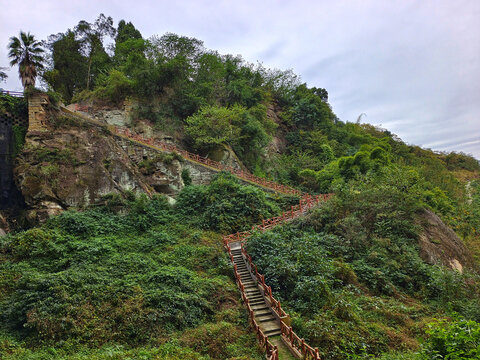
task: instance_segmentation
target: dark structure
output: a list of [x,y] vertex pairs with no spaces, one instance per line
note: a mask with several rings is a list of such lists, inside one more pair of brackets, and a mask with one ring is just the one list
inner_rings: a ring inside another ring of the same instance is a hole
[[21,195],[15,185],[13,173],[15,139],[13,127],[24,128],[28,127],[28,118],[26,113],[24,116],[11,115],[7,113],[0,113],[0,209],[9,209],[20,205],[23,203]]

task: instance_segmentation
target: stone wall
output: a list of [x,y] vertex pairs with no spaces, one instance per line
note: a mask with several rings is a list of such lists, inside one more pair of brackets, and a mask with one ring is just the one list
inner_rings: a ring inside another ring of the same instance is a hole
[[47,122],[46,124],[47,115],[45,107],[49,102],[47,95],[42,93],[35,93],[30,96],[28,100],[28,115],[29,123],[28,132],[35,131],[47,131]]

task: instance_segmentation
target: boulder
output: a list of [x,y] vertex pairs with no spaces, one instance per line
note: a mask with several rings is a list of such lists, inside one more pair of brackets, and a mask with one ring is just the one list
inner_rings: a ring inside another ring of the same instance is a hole
[[478,268],[472,255],[460,238],[456,235],[454,231],[450,228],[434,213],[428,210],[424,210],[418,220],[418,224],[423,228],[419,237],[420,255],[423,260],[430,264],[442,265],[453,269],[462,272],[466,269],[478,271]]

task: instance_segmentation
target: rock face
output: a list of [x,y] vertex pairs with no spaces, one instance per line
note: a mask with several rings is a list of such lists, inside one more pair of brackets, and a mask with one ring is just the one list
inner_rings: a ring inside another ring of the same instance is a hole
[[[181,158],[179,155],[164,153],[150,147],[110,133],[109,127],[100,124],[122,126],[129,124],[131,106],[125,105],[123,110],[92,108],[88,106],[74,104],[68,107],[94,118],[98,122],[90,122],[72,115],[57,112],[50,107],[48,111],[44,111],[37,127],[31,128],[27,134],[24,149],[15,162],[15,181],[25,200],[29,222],[38,223],[69,208],[84,208],[109,193],[121,193],[127,191],[146,194],[161,193],[169,196],[169,201],[174,202],[172,198],[180,192],[185,185],[185,180],[193,184],[208,184],[218,171]],[[144,136],[171,143],[173,138],[155,130],[151,123],[136,121],[135,130]],[[230,166],[241,169],[243,165],[230,148],[220,150],[218,160]]]
[[25,199],[32,220],[44,221],[47,217],[57,214],[69,207],[84,207],[107,193],[129,190],[135,192],[151,193],[150,188],[136,168],[131,163],[127,155],[112,138],[104,135],[96,129],[69,128],[52,132],[31,132],[27,135],[24,149],[21,155],[16,159],[15,176],[17,184]]
[[169,195],[174,196],[185,186],[182,175],[186,172],[194,185],[201,185],[208,184],[217,172],[206,167],[181,159],[183,158],[166,153],[162,153],[152,148],[131,142],[121,137],[115,137],[114,140],[117,144],[128,156],[129,160],[139,168],[147,184],[157,192]]
[[71,207],[82,208],[96,201],[106,194],[129,191],[150,195],[156,192],[174,196],[185,186],[184,178],[189,178],[192,184],[207,184],[217,172],[195,163],[186,161],[177,155],[164,153],[143,145],[112,134],[100,126],[87,125],[76,119],[77,123],[53,128],[48,131],[28,132],[23,152],[17,157],[14,171],[17,187],[22,192],[27,208],[27,215],[31,223],[38,223]]
[[0,214],[0,237],[1,237],[5,236],[8,230],[8,225],[6,219],[2,216],[4,215]]
[[128,116],[125,111],[126,110],[103,110],[105,111],[100,111],[95,114],[93,118],[104,120],[107,124],[111,125],[122,126],[127,126],[131,124],[131,122]]
[[466,269],[473,270],[478,270],[473,257],[460,238],[456,235],[454,231],[444,224],[442,220],[435,214],[431,211],[425,210],[421,215],[418,222],[422,226],[423,230],[419,238],[420,251],[420,255],[425,262],[432,264],[442,265],[462,272]]

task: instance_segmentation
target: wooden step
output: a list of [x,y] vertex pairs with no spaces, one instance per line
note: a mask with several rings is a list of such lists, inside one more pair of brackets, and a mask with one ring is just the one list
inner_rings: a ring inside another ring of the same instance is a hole
[[256,317],[260,317],[268,315],[272,315],[272,313],[270,309],[266,309],[268,310],[254,311],[254,313]]
[[264,300],[262,299],[258,299],[260,300],[256,300],[250,301],[249,299],[249,303],[251,306],[256,305],[266,304]]
[[281,335],[281,329],[280,328],[273,330],[265,331],[264,334],[265,335],[269,337],[271,337]]
[[276,319],[272,316],[274,315],[269,315],[271,316],[263,317],[256,317],[256,321],[260,323],[269,322],[269,321],[273,321]]

